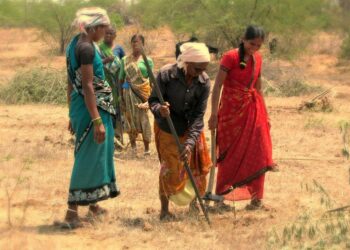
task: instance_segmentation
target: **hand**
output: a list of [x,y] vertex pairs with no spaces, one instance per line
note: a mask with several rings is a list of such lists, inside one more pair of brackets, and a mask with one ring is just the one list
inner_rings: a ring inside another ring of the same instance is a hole
[[110,56],[105,59],[106,63],[109,63],[114,61],[114,56]]
[[100,144],[104,142],[105,138],[105,128],[103,124],[98,124],[100,125],[93,125],[94,127],[94,139],[96,143]]
[[136,104],[136,106],[140,109],[144,110],[148,110],[149,109],[149,105],[148,102],[143,102],[145,103]]
[[165,102],[163,106],[162,104],[161,107],[159,109],[160,115],[165,118],[166,116],[167,118],[170,114],[170,108],[169,110],[170,104],[167,102]]
[[68,130],[72,136],[73,135],[75,134],[75,133],[72,127],[71,121],[69,121],[68,126]]
[[189,145],[185,145],[181,153],[180,154],[180,160],[183,161],[189,161],[191,157],[191,149]]
[[209,121],[208,122],[209,130],[215,130],[217,128],[218,120],[217,114],[212,114],[210,117]]

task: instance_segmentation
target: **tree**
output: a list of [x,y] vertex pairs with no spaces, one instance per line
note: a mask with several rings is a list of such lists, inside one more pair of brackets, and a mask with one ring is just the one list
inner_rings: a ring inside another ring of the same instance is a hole
[[195,34],[206,42],[224,49],[237,45],[240,40],[243,31],[248,24],[255,24],[263,26],[267,32],[282,37],[287,37],[286,42],[295,38],[295,33],[301,33],[305,36],[317,28],[322,27],[327,20],[324,10],[328,3],[327,0],[238,0],[151,0],[140,0],[135,6],[133,12],[146,27],[155,27],[161,25],[168,25],[177,33],[182,33]]
[[25,25],[26,17],[26,11],[27,1],[25,0],[0,0],[0,22],[3,26],[8,27],[21,26]]
[[114,4],[118,2],[114,0],[92,0],[88,2],[84,2],[77,0],[63,0],[59,1],[43,0],[42,1],[32,2],[30,8],[30,20],[33,25],[44,31],[44,35],[47,35],[59,43],[59,53],[63,54],[67,45],[75,31],[75,27],[72,26],[72,21],[74,20],[76,11],[80,8],[91,6],[98,6],[110,10],[110,16],[112,23],[118,26],[123,25],[123,22],[117,12],[112,12]]
[[73,0],[69,0],[62,2],[55,2],[47,0],[42,1],[32,3],[30,7],[30,19],[32,24],[40,29],[44,31],[44,35],[48,35],[50,37],[59,44],[59,50],[60,54],[63,54],[66,46],[71,38],[75,28],[71,26],[76,10],[82,5],[77,1]]

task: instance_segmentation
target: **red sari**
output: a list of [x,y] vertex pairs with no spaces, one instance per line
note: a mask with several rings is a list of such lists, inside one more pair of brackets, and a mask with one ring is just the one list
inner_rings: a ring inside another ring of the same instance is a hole
[[239,56],[238,49],[234,49],[224,54],[221,62],[221,66],[228,70],[226,79],[224,83],[218,116],[217,142],[218,148],[218,158],[217,162],[218,170],[216,190],[216,194],[226,194],[233,190],[230,194],[226,195],[225,199],[236,200],[242,200],[255,198],[259,199],[263,199],[264,180],[265,172],[271,169],[273,165],[272,154],[272,146],[268,121],[268,116],[263,98],[255,88],[255,84],[260,76],[262,61],[260,53],[256,52],[248,62],[246,68],[242,70],[239,66]]

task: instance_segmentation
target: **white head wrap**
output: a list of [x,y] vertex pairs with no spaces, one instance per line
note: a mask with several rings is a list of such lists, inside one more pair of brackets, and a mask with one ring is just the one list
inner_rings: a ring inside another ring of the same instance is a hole
[[210,56],[208,48],[204,43],[190,42],[186,43],[184,43],[180,48],[181,53],[178,58],[177,60],[177,64],[179,68],[183,68],[186,61],[187,62],[193,62],[198,63],[209,62],[210,60]]
[[83,8],[77,11],[75,20],[73,21],[73,25],[77,27],[80,31],[86,33],[86,28],[94,27],[100,25],[110,25],[110,20],[107,14],[106,10],[103,9],[98,7],[92,7],[88,8]]

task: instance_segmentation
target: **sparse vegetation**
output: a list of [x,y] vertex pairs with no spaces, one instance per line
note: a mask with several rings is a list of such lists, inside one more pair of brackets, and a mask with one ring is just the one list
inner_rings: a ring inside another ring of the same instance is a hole
[[315,118],[311,117],[309,118],[308,118],[304,126],[305,129],[308,130],[312,129],[323,130],[325,129],[324,120],[321,118]]
[[5,103],[12,104],[41,103],[60,104],[66,103],[66,94],[67,78],[65,70],[59,70],[48,68],[34,68],[29,70],[18,72],[12,80],[7,85],[0,87],[0,100]]
[[350,241],[349,233],[350,227],[350,217],[349,213],[343,210],[329,210],[334,207],[335,203],[322,185],[315,180],[314,179],[312,184],[302,184],[301,188],[307,192],[310,196],[311,201],[316,194],[319,198],[318,205],[308,209],[296,218],[295,222],[285,225],[281,233],[274,230],[268,235],[268,249],[328,249],[336,247],[340,249],[344,249],[349,247]]
[[286,97],[299,96],[306,95],[319,92],[322,90],[322,87],[312,85],[303,80],[296,77],[292,78],[290,78],[285,81],[282,81],[278,83],[272,84],[271,80],[270,82],[265,80],[264,89],[264,94],[268,96],[275,96]]
[[342,135],[342,139],[344,146],[344,147],[342,150],[342,155],[348,159],[349,161],[350,157],[350,151],[349,147],[350,143],[350,123],[346,121],[342,121],[341,123],[340,121],[340,131]]
[[341,48],[341,58],[349,60],[350,58],[350,31],[349,33],[344,40]]
[[[89,223],[82,229],[67,233],[53,226],[53,222],[64,218],[70,174],[72,170],[74,140],[67,130],[66,81],[63,56],[48,56],[37,29],[1,29],[0,60],[0,128],[0,249],[47,248],[70,249],[77,245],[87,246],[91,248],[146,249],[164,248],[169,249],[238,249],[350,249],[349,212],[349,195],[350,189],[348,172],[349,142],[349,99],[350,87],[347,80],[350,76],[348,63],[338,66],[336,56],[345,33],[332,36],[325,32],[321,32],[330,42],[326,47],[317,34],[309,44],[308,36],[329,21],[316,18],[320,23],[298,33],[295,29],[270,32],[269,39],[276,36],[279,42],[277,53],[269,57],[266,43],[262,50],[264,57],[263,76],[266,80],[265,91],[269,94],[265,100],[269,113],[274,156],[280,172],[266,173],[264,205],[271,210],[245,211],[246,201],[235,202],[236,213],[211,214],[212,228],[206,227],[202,214],[190,215],[186,209],[171,204],[171,210],[179,217],[178,222],[159,222],[158,172],[159,164],[154,142],[151,143],[151,158],[142,158],[143,152],[140,148],[136,159],[128,150],[114,156],[117,178],[122,191],[120,198],[100,203],[110,212],[108,217]],[[147,51],[156,64],[156,68],[175,61],[173,50],[176,41],[187,37],[192,31],[173,27],[174,34],[168,27],[147,31],[142,29],[140,19],[123,13],[115,6],[113,10],[123,22],[140,22],[118,30],[117,42],[129,52],[130,35],[139,30],[146,36]],[[230,19],[235,13],[229,13],[223,6],[230,1],[203,1],[214,7],[212,17],[204,11],[200,17],[196,11],[188,11],[187,4],[196,2],[191,0],[181,7],[182,1],[164,1],[161,6],[163,11],[193,18],[192,22],[205,22],[195,27],[200,39],[220,44],[224,36],[220,28],[230,22],[229,32],[247,22],[248,14],[242,20]],[[299,104],[316,96],[331,88],[342,97],[329,100],[338,112],[330,113],[313,113],[322,110],[306,109],[313,112],[297,112]],[[8,27],[33,26],[30,22],[23,21],[23,9],[19,8],[6,11],[3,7],[4,0],[0,0],[0,25]],[[213,81],[218,69],[218,61],[212,61],[208,71]],[[247,5],[239,10],[244,16],[255,1],[232,1]],[[177,26],[188,25],[175,15],[162,23],[174,22]],[[285,10],[287,23],[296,20],[297,31],[304,19],[289,19],[293,14]],[[146,10],[141,17],[152,19],[162,18],[160,13],[148,15]],[[312,16],[319,14],[319,8],[305,10]],[[25,3],[25,0],[7,0],[7,4]],[[211,107],[209,102],[204,122],[208,121]],[[292,3],[290,11],[295,7],[293,1],[286,0],[278,4]],[[118,1],[119,4],[137,3],[142,1]],[[83,221],[87,209],[82,207],[80,211]],[[309,6],[321,1],[303,1]],[[206,36],[201,27],[209,26]],[[295,11],[304,11],[302,3]],[[309,46],[320,46],[319,50],[312,50]],[[301,50],[304,57],[295,58]],[[56,37],[54,49],[59,48]],[[333,125],[338,119],[346,121]],[[253,15],[265,12],[260,9]],[[305,27],[310,24],[309,20],[305,20]],[[70,4],[76,0],[64,0]],[[294,60],[280,59],[286,56]],[[210,133],[205,125],[206,136]],[[153,1],[144,1],[151,6]],[[219,14],[214,11],[224,8]],[[264,27],[271,27],[267,21]],[[140,138],[138,146],[143,143]]]

